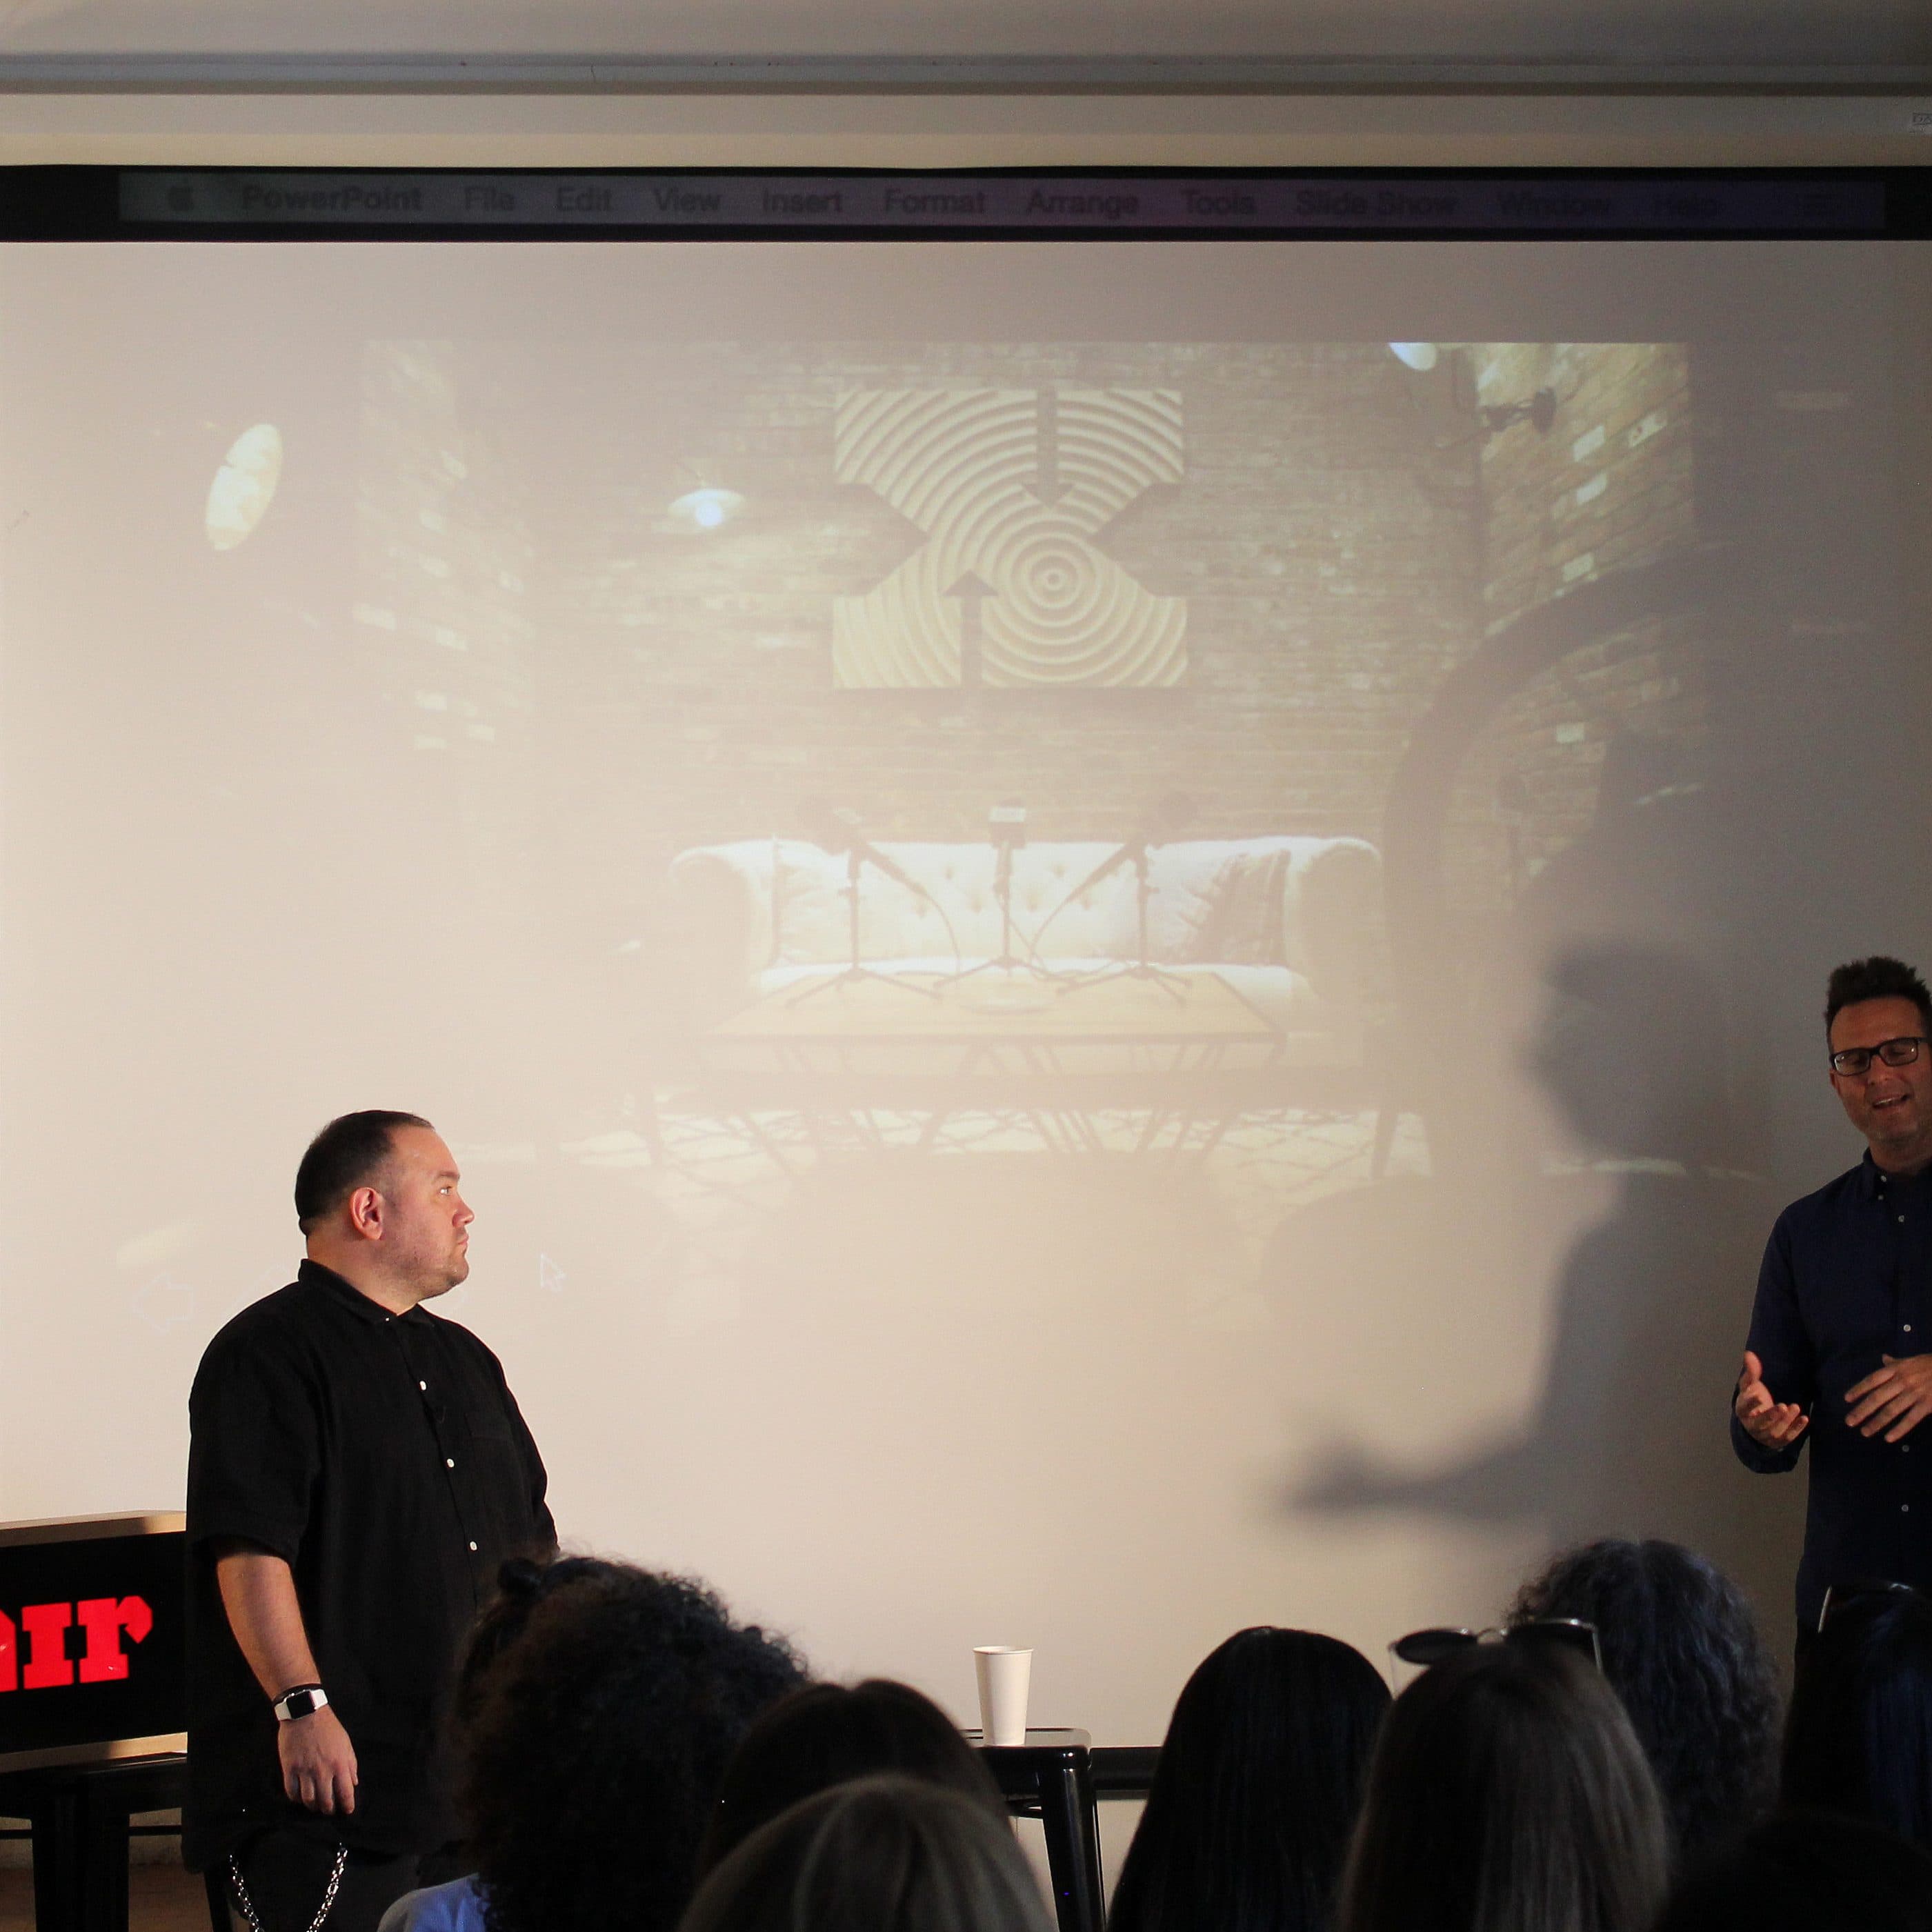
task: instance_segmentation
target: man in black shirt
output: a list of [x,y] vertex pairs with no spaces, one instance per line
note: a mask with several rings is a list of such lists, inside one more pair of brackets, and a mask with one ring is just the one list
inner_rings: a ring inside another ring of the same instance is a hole
[[1840,967],[1831,976],[1826,1018],[1832,1086],[1868,1148],[1859,1166],[1786,1209],[1766,1247],[1731,1424],[1736,1452],[1749,1468],[1768,1474],[1790,1470],[1808,1440],[1811,1462],[1805,1544],[1796,1586],[1801,1640],[1816,1627],[1827,1587],[1868,1579],[1932,1586],[1932,1432],[1916,1432],[1932,1411],[1932,997],[1918,973],[1896,959],[1876,957]]
[[387,1904],[418,1882],[419,1862],[454,1838],[441,1732],[454,1657],[504,1558],[554,1549],[542,1464],[494,1354],[466,1330],[421,1306],[466,1279],[469,1222],[453,1156],[428,1123],[410,1114],[366,1112],[332,1122],[308,1148],[296,1178],[296,1205],[308,1251],[294,1283],[242,1311],[208,1346],[190,1393],[189,1760],[183,1852],[191,1869],[225,1869],[236,1910],[266,1932],[309,1932],[327,1898],[333,1932],[371,1932]]

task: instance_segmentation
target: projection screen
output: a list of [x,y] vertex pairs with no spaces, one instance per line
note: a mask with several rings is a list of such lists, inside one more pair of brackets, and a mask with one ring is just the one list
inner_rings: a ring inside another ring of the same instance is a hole
[[4,1052],[0,1516],[178,1505],[192,1370],[216,1328],[292,1273],[294,1164],[324,1120],[362,1106],[423,1112],[455,1148],[476,1216],[471,1280],[439,1305],[498,1350],[547,1458],[566,1541],[702,1576],[833,1674],[902,1674],[970,1718],[973,1643],[1035,1646],[1035,1719],[1152,1742],[1189,1668],[1238,1626],[1294,1623],[1382,1647],[1421,1622],[1490,1620],[1546,1548],[1612,1530],[1679,1536],[1736,1570],[1783,1628],[1802,1493],[1735,1467],[1724,1424],[1761,1243],[1779,1206],[1856,1155],[1826,1086],[1816,1012],[1829,965],[1866,950],[1928,955],[1922,826],[1924,244],[872,243],[10,245],[0,250],[5,554],[0,738]]

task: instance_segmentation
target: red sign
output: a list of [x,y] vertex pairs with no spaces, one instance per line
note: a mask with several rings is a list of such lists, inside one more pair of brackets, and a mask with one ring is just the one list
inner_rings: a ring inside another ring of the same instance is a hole
[[[76,1664],[67,1654],[67,1631],[76,1620],[86,1634],[85,1650],[77,1666],[78,1682],[88,1684],[124,1679],[130,1664],[122,1640],[138,1643],[148,1635],[153,1627],[153,1613],[144,1598],[132,1596],[86,1599],[73,1606],[64,1603],[29,1605],[20,1610],[18,1623],[0,1610],[0,1692],[63,1688],[76,1682]],[[26,1648],[22,1656],[19,1640],[23,1633]]]

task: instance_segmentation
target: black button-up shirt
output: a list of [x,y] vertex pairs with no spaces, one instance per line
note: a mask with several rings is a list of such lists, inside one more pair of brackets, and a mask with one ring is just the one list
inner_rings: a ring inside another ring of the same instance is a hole
[[[259,1826],[291,1824],[376,1852],[430,1850],[454,1836],[441,1733],[455,1653],[506,1557],[554,1547],[542,1462],[494,1354],[470,1331],[421,1307],[395,1317],[327,1268],[304,1260],[296,1282],[239,1313],[208,1345],[190,1394],[191,1438],[188,1484],[189,1761],[183,1852],[193,1869],[216,1862]],[[283,1796],[272,1708],[242,1654],[218,1596],[216,1550],[232,1538],[260,1546],[290,1562],[318,1672],[357,1754],[357,1808],[346,1818],[307,1813]]]
[[1732,1415],[1732,1442],[1746,1466],[1765,1473],[1789,1471],[1808,1443],[1811,1460],[1805,1544],[1796,1587],[1800,1626],[1814,1627],[1825,1588],[1834,1582],[1879,1578],[1932,1587],[1932,1426],[1922,1425],[1896,1444],[1849,1429],[1846,1391],[1881,1366],[1881,1358],[1932,1353],[1932,1173],[1888,1176],[1867,1156],[1858,1166],[1786,1209],[1773,1229],[1761,1268],[1748,1346],[1758,1355],[1773,1400],[1802,1403],[1811,1420],[1802,1436],[1782,1452],[1760,1448]]

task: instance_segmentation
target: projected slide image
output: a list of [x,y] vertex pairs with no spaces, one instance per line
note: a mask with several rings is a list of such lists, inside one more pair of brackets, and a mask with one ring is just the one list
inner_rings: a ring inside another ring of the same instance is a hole
[[788,1632],[826,1676],[898,1676],[970,1715],[973,1645],[1033,1644],[1044,1716],[1144,1744],[1212,1644],[1256,1621],[1333,1631],[1374,1657],[1402,1629],[1491,1621],[1551,1544],[1627,1532],[1686,1540],[1786,1616],[1799,1496],[1737,1468],[1714,1422],[1777,1210],[1857,1157],[1822,1077],[1817,1006],[1829,967],[1862,951],[1932,952],[1912,890],[1922,715],[1922,244],[1528,242],[16,242],[2,252],[0,900],[8,1257],[0,1464],[10,1517],[163,1506],[178,1496],[195,1364],[227,1318],[286,1282],[302,1248],[290,1186],[316,1128],[352,1108],[404,1107],[436,1123],[475,1213],[468,1278],[436,1304],[495,1351],[542,1446],[566,1540],[714,1583],[737,1615]]
[[[1694,776],[1702,730],[1702,628],[1666,599],[1592,600],[1694,541],[1689,357],[1672,344],[590,343],[561,358],[535,344],[374,340],[362,352],[354,627],[406,755],[451,809],[472,920],[519,928],[544,984],[596,992],[614,1052],[546,1068],[547,1136],[586,1167],[628,1173],[720,1254],[829,1162],[916,1156],[1100,1157],[1192,1172],[1232,1246],[1215,1290],[1234,1295],[1283,1214],[1334,1189],[1430,1169],[1430,1122],[1413,1069],[1418,1028],[1482,993],[1483,966],[1551,866],[1612,810]],[[1420,832],[1433,848],[1421,892],[1390,871],[1388,838]]]

